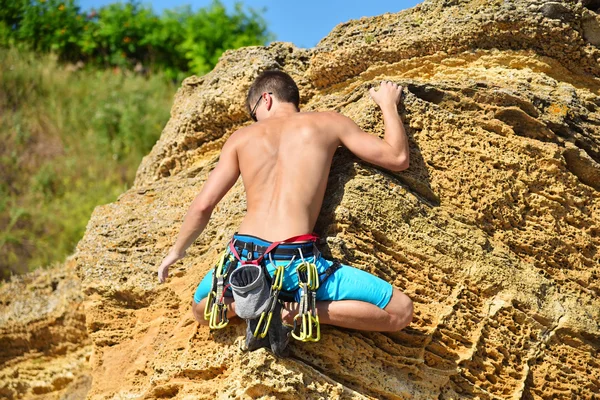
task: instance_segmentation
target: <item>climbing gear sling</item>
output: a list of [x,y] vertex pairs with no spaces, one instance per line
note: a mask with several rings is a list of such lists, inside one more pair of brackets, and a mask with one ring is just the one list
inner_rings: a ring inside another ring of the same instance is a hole
[[[282,266],[276,266],[275,272],[273,276],[273,282],[271,288],[271,292],[269,297],[267,310],[261,313],[260,318],[258,321],[256,328],[253,333],[254,336],[262,338],[266,337],[278,300],[280,292],[283,286],[283,277],[286,266],[280,265]],[[269,252],[269,257],[272,264],[274,265],[271,255]],[[292,263],[294,259],[293,257],[288,266]]]

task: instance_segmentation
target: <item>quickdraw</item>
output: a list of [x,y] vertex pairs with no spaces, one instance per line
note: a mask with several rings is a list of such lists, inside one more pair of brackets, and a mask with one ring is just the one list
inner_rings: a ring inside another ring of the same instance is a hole
[[236,259],[225,251],[220,257],[214,271],[212,288],[209,292],[204,311],[204,318],[209,321],[209,327],[212,329],[223,329],[228,323],[227,312],[228,308],[224,301],[225,286],[230,270],[229,266]]
[[320,324],[316,306],[316,292],[320,285],[318,269],[314,263],[307,262],[300,251],[302,262],[297,268],[297,272],[299,280],[299,285],[301,292],[298,314],[294,317],[294,326],[291,335],[297,340],[305,342],[315,342],[319,341],[321,337],[320,330]]
[[273,282],[269,299],[269,304],[266,311],[262,312],[256,327],[253,333],[254,337],[263,338],[267,336],[268,330],[272,319],[273,313],[276,307],[279,295],[283,285],[283,277],[285,266],[277,266],[273,278]]

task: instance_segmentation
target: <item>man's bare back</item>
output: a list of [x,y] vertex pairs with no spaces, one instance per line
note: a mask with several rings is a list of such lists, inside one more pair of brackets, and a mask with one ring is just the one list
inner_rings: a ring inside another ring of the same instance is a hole
[[333,113],[314,113],[296,113],[288,117],[270,118],[238,131],[230,140],[234,140],[240,170],[247,196],[247,213],[239,229],[240,233],[251,234],[273,242],[313,231],[322,204],[333,155],[340,143],[336,133],[335,123],[341,117]]

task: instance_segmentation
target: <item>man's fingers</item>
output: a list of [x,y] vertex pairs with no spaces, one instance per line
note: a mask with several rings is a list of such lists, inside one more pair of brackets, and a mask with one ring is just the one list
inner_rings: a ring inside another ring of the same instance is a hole
[[160,283],[164,283],[165,282],[167,277],[168,277],[168,267],[165,267],[167,268],[160,266],[158,272],[158,279]]
[[380,82],[380,88],[372,87],[369,90],[369,92],[374,101],[378,104],[386,99],[391,99],[398,105],[402,99],[403,90],[403,86],[398,85],[394,82],[388,80],[384,80]]
[[168,277],[169,267],[181,259],[185,256],[185,252],[182,254],[178,254],[171,251],[162,261],[158,269],[157,273],[159,282],[164,283]]

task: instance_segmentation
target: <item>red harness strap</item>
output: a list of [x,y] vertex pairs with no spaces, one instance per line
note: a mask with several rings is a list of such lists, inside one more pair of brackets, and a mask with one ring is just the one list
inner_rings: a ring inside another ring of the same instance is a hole
[[[260,257],[255,260],[244,260],[243,263],[248,264],[259,265],[263,258],[280,244],[293,242],[300,241],[308,241],[315,242],[318,240],[318,236],[313,233],[309,234],[305,234],[297,236],[292,237],[281,241],[273,242]],[[236,259],[242,262],[241,258],[233,244],[235,240],[231,240],[229,244],[229,248]]]

